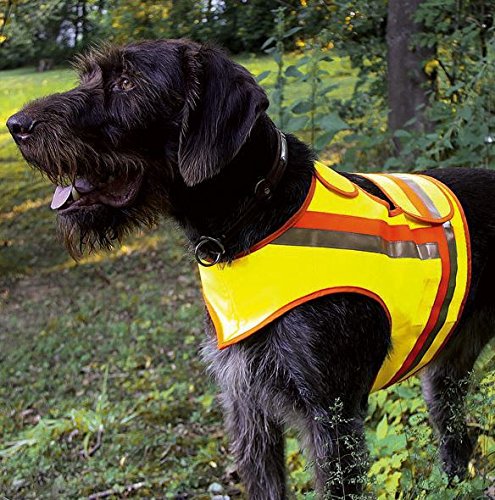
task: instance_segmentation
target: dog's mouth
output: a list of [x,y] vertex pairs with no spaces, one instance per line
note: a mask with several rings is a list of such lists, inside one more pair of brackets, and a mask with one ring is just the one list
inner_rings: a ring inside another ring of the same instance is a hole
[[120,177],[111,176],[105,182],[93,183],[82,177],[77,177],[72,184],[64,186],[57,185],[50,206],[60,214],[66,214],[76,210],[93,207],[99,205],[104,205],[116,208],[124,208],[130,206],[136,198],[142,183],[142,174],[128,174]]

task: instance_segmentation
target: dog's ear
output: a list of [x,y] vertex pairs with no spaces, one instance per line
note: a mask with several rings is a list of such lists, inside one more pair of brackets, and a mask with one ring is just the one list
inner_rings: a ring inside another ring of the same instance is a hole
[[179,170],[187,186],[193,186],[216,175],[238,152],[246,140],[260,113],[268,108],[268,100],[264,91],[246,69],[231,60],[218,49],[203,47],[195,50],[186,50],[184,54],[186,73],[186,100],[184,110],[178,156]]

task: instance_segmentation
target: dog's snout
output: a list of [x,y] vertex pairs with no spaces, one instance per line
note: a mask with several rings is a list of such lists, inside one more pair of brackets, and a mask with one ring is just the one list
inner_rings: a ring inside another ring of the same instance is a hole
[[27,138],[32,132],[36,123],[37,122],[24,112],[19,112],[9,118],[6,124],[9,130],[13,137],[17,140],[23,140]]

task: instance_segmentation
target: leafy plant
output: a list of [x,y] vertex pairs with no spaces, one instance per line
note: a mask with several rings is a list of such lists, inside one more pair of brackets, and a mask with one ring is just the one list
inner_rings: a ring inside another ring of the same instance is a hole
[[[330,109],[330,103],[329,94],[339,86],[332,84],[328,84],[329,71],[322,64],[332,62],[329,51],[331,44],[329,40],[329,33],[325,30],[305,42],[302,56],[293,64],[285,66],[284,53],[284,41],[300,31],[301,27],[286,28],[285,8],[280,8],[275,11],[275,35],[267,39],[262,47],[267,53],[271,54],[277,64],[277,72],[274,91],[271,98],[275,108],[275,121],[280,128],[291,133],[300,132],[318,152],[323,150],[332,140],[337,133],[349,128],[336,112]],[[309,91],[308,95],[298,99],[289,106],[286,104],[284,91],[289,82],[293,84],[307,84]],[[257,77],[260,82],[269,75],[270,71],[266,71]]]
[[[447,166],[495,166],[495,103],[492,90],[495,81],[494,64],[495,45],[493,15],[495,4],[494,0],[477,0],[473,2],[424,0],[418,6],[415,19],[424,29],[413,40],[411,50],[417,47],[433,48],[437,57],[424,62],[423,70],[436,85],[430,97],[430,106],[426,111],[431,127],[425,134],[411,131],[414,119],[404,125],[404,130],[397,130],[393,136],[387,130],[387,103],[385,46],[386,2],[377,0],[363,3],[358,9],[349,2],[335,2],[333,19],[344,22],[348,29],[336,30],[336,46],[349,55],[352,62],[359,70],[360,79],[351,100],[335,102],[337,108],[347,113],[342,116],[353,125],[353,133],[345,137],[347,145],[342,160],[342,166],[347,169],[358,170],[379,169],[408,170]],[[400,139],[403,151],[396,158],[392,144],[392,138]]]
[[[37,424],[21,433],[15,441],[7,442],[5,448],[0,450],[0,458],[12,458],[18,453],[26,453],[34,459],[40,455],[47,452],[50,447],[54,445],[56,441],[64,437],[70,443],[81,440],[82,448],[81,453],[86,457],[91,456],[99,448],[104,430],[106,425],[112,423],[113,417],[109,411],[110,407],[107,396],[108,367],[104,375],[101,392],[96,401],[94,410],[87,408],[81,408],[73,409],[65,416],[57,418],[41,418]],[[94,441],[93,447],[90,445]]]
[[[287,82],[287,75],[284,71],[285,64],[284,55],[284,41],[301,29],[300,27],[296,27],[289,29],[286,28],[286,7],[279,7],[273,11],[275,28],[274,35],[268,38],[260,48],[272,56],[277,65],[277,70],[275,84],[271,99],[275,109],[274,115],[278,128],[285,129],[286,123],[288,119],[284,93]],[[257,77],[259,83],[270,74],[270,71],[266,71]]]

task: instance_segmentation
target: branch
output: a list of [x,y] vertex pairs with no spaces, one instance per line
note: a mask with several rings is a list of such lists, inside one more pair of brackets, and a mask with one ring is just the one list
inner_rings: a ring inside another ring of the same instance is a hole
[[92,457],[100,448],[102,444],[103,429],[100,427],[98,430],[96,438],[96,443],[90,449],[81,451],[81,455],[86,459]]
[[124,486],[123,491],[117,488],[114,488],[99,492],[92,494],[88,497],[88,500],[96,500],[109,497],[121,493],[129,493],[137,490],[145,486],[147,484],[144,482],[140,482],[132,484]]
[[453,76],[449,73],[446,67],[440,59],[437,59],[439,63],[440,66],[444,72],[448,79],[451,86],[454,86],[455,84],[455,80]]

